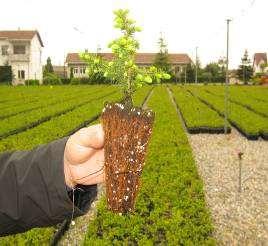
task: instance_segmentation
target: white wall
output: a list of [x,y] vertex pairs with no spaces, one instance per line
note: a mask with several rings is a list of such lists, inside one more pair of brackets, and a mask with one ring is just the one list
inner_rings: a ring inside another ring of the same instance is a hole
[[264,60],[261,60],[258,65],[256,64],[255,63],[253,69],[254,67],[254,72],[257,73],[261,73],[262,72],[261,65],[265,63]]
[[81,68],[86,68],[86,66],[82,64],[81,65],[75,64],[77,65],[71,65],[71,64],[67,66],[67,77],[70,78],[71,71],[71,67],[78,69],[78,73],[73,73],[73,77],[76,78],[87,78],[88,76],[88,74],[86,73],[81,73]]
[[[12,66],[12,71],[15,77],[14,80],[14,84],[23,83],[23,80],[19,81],[18,78],[18,70],[24,70],[25,72],[25,80],[30,79],[37,79],[41,81],[42,84],[42,78],[43,80],[42,71],[42,64],[41,60],[42,52],[42,48],[38,38],[37,33],[33,38],[30,43],[25,43],[26,47],[26,54],[24,55],[14,55],[13,47],[13,43],[7,40],[0,40],[0,66],[1,66],[5,65],[7,61],[9,63],[8,64]],[[4,56],[2,55],[2,51],[1,49],[2,45],[8,45],[9,47],[9,54],[8,56]],[[13,57],[17,56],[19,60],[23,60],[21,61],[17,61],[13,59],[15,61],[10,60],[11,56],[13,56]],[[26,60],[22,58],[24,57],[28,58],[26,57],[29,56],[29,61],[24,61]]]
[[6,65],[5,64],[8,60],[8,56],[2,56],[2,45],[8,45],[10,49],[11,47],[11,46],[9,42],[10,41],[4,40],[0,40],[0,66]]
[[41,81],[42,81],[43,77],[42,72],[42,64],[41,60],[42,56],[42,48],[38,38],[37,33],[31,41],[30,54],[30,78],[33,79],[37,79]]

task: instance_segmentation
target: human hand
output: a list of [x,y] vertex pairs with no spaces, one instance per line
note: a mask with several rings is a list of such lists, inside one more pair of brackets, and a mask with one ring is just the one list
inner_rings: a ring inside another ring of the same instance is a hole
[[104,143],[104,133],[101,124],[97,124],[87,128],[83,128],[78,131],[69,138],[66,144],[64,155],[64,166],[65,182],[69,187],[73,187],[78,184],[89,185],[100,183],[104,181],[104,151],[103,147]]

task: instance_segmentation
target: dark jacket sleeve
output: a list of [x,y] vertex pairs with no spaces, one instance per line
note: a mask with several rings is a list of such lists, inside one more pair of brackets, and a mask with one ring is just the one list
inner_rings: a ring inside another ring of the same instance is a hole
[[[40,146],[30,151],[18,151],[11,153],[4,153],[0,155],[0,236],[23,232],[34,227],[44,227],[57,224],[72,216],[73,205],[72,201],[68,195],[67,188],[65,182],[63,166],[63,156],[66,142],[68,138],[64,138],[45,145]],[[95,197],[97,192],[97,185],[83,186],[75,192],[75,210],[74,217],[82,215],[88,210],[92,201]]]

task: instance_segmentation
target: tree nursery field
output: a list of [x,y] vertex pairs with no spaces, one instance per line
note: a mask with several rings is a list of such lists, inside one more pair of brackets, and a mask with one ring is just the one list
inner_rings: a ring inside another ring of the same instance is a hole
[[[206,133],[211,134],[219,134],[224,132],[225,90],[224,86],[216,85],[169,85],[146,86],[137,90],[133,96],[134,104],[138,106],[147,106],[155,112],[155,120],[152,136],[150,140],[144,168],[141,178],[141,185],[134,212],[123,216],[112,212],[107,208],[104,195],[100,200],[97,206],[97,212],[89,223],[84,239],[83,245],[215,245],[217,241],[213,234],[214,226],[210,211],[205,199],[203,180],[199,174],[189,141],[188,134]],[[31,149],[35,147],[69,135],[81,128],[90,125],[99,119],[105,101],[115,102],[121,98],[116,86],[109,85],[92,85],[90,86],[36,86],[18,87],[0,86],[0,152]],[[228,134],[235,128],[247,139],[264,141],[268,140],[268,88],[256,86],[229,86],[228,116]],[[57,228],[49,228],[33,229],[25,233],[0,238],[0,245],[46,245],[50,243]]]

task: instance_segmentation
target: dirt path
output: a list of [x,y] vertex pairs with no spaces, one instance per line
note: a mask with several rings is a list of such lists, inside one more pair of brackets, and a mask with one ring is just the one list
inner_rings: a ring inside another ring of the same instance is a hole
[[[199,172],[204,182],[206,199],[211,211],[215,227],[215,237],[220,245],[268,245],[268,184],[267,180],[268,176],[268,142],[260,140],[256,141],[250,141],[243,137],[233,128],[232,133],[226,136],[222,135],[211,135],[207,134],[187,135],[191,144]],[[242,188],[241,192],[238,191],[239,183],[239,165],[238,152],[240,151],[244,153],[241,164],[242,168]]]

